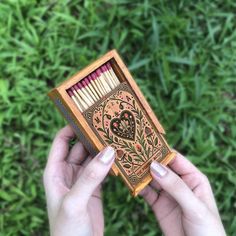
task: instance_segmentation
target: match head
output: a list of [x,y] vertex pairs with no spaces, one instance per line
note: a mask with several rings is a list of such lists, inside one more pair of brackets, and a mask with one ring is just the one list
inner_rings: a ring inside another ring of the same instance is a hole
[[68,89],[67,91],[70,97],[74,96],[73,92],[70,90],[72,89]]
[[76,90],[79,90],[79,86],[78,88],[77,84],[75,84],[74,87]]
[[91,75],[88,76],[88,81],[91,82],[93,80]]
[[84,80],[87,86],[88,84],[89,86],[90,81],[87,77],[84,79]]
[[83,87],[86,87],[87,85],[84,79],[82,82]]
[[96,70],[96,74],[99,76],[100,76],[102,72],[100,68]]
[[79,81],[77,84],[79,89],[82,89],[83,87],[81,83]]
[[110,62],[107,62],[106,65],[108,69],[111,69],[112,68]]
[[96,80],[97,78],[97,76],[95,72],[93,72],[92,75],[92,80]]
[[71,87],[71,90],[74,96],[76,93],[76,89],[73,87]]
[[101,68],[102,72],[106,72],[107,70],[107,68],[104,64]]

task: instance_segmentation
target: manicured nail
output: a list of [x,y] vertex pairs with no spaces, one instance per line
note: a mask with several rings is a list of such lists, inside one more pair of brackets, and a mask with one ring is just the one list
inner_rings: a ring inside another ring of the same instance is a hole
[[102,163],[107,165],[108,164],[113,160],[115,156],[115,152],[113,148],[109,146],[105,148],[98,156],[98,161],[99,159]]
[[164,177],[167,173],[167,169],[162,166],[161,164],[156,161],[154,161],[152,162],[150,168],[151,166],[151,172],[156,176],[160,178]]

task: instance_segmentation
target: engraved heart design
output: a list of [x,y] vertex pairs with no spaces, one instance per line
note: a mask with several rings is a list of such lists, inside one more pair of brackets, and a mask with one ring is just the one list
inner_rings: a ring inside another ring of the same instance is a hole
[[126,110],[125,110],[120,113],[120,117],[119,118],[115,118],[111,120],[110,127],[111,131],[118,137],[130,140],[134,140],[135,138],[135,120],[134,116],[130,111]]

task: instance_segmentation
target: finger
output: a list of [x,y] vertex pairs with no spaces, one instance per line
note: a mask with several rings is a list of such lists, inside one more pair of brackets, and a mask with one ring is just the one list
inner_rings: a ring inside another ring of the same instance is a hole
[[159,194],[151,187],[150,186],[146,186],[139,194],[140,195],[144,198],[147,203],[152,207],[154,206],[158,199]]
[[66,126],[58,132],[53,142],[51,149],[49,153],[48,161],[47,165],[53,165],[56,163],[64,161],[68,153],[69,147],[69,140],[73,138],[75,135],[71,127],[70,126]]
[[215,212],[218,211],[217,208],[216,202],[215,202],[211,187],[209,182],[207,178],[201,171],[182,155],[176,151],[175,151],[177,155],[176,156],[174,160],[169,164],[169,167],[182,177],[187,186],[195,193],[193,194],[207,204],[207,206]]
[[185,175],[191,173],[196,173],[194,172],[200,173],[200,172],[196,166],[195,166],[187,159],[181,154],[178,152],[174,150],[176,152],[176,156],[168,165],[173,171],[179,175]]
[[199,211],[203,210],[204,206],[199,199],[195,196],[191,190],[184,182],[181,178],[170,169],[155,161],[153,161],[151,165],[151,173],[154,179],[155,180],[159,183],[163,190],[164,190],[172,196],[180,206],[185,214],[191,215],[198,212]]
[[191,190],[193,190],[197,188],[199,186],[203,187],[204,186],[209,191],[207,192],[211,191],[211,188],[208,180],[203,173],[180,153],[176,152],[176,156],[174,160],[169,164],[169,166],[172,170],[183,178],[183,180]]
[[88,156],[81,165],[85,168],[90,162],[93,158],[90,156]]
[[[55,179],[55,175],[59,176],[59,175],[63,173],[58,173],[63,169],[59,168],[61,163],[62,162],[67,158],[69,147],[69,140],[75,136],[74,132],[73,131],[70,126],[66,126],[59,131],[55,137],[50,151],[48,156],[48,160],[44,171],[43,177],[45,189],[51,189],[51,186],[54,186],[53,182]],[[54,178],[51,177],[54,176]]]
[[111,147],[107,147],[94,158],[92,160],[84,169],[68,196],[68,198],[74,201],[78,202],[78,204],[82,207],[86,207],[89,200],[91,196],[95,190],[103,180],[109,171],[111,167],[115,157],[115,152],[113,148]]
[[81,142],[77,142],[72,148],[70,151],[69,156],[68,154],[67,162],[73,164],[78,165],[82,163],[88,154],[87,151]]
[[157,181],[153,180],[152,180],[149,185],[154,189],[159,191],[160,189],[161,191],[161,186],[160,185]]
[[85,158],[81,164],[80,162],[80,167],[78,173],[77,171],[76,179],[80,179],[79,178],[83,172],[83,171],[91,160],[93,159],[91,158],[93,157],[89,156]]
[[[103,210],[102,201],[99,194],[98,196],[93,194],[93,198],[92,196],[89,200],[88,206],[88,210],[90,214],[92,224],[94,231],[95,233],[96,231],[96,235],[104,235],[103,231],[104,227],[104,223]],[[93,213],[96,212],[96,214]],[[101,217],[98,217],[99,216]]]

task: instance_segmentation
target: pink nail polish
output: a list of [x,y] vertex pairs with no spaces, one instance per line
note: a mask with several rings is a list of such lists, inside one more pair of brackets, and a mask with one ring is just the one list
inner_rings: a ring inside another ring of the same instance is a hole
[[108,165],[115,157],[115,152],[113,148],[109,146],[105,148],[98,156],[98,160],[99,160],[104,164]]
[[156,176],[160,178],[164,177],[167,173],[167,169],[162,165],[156,161],[153,161],[151,164],[150,169],[151,167],[151,172]]

